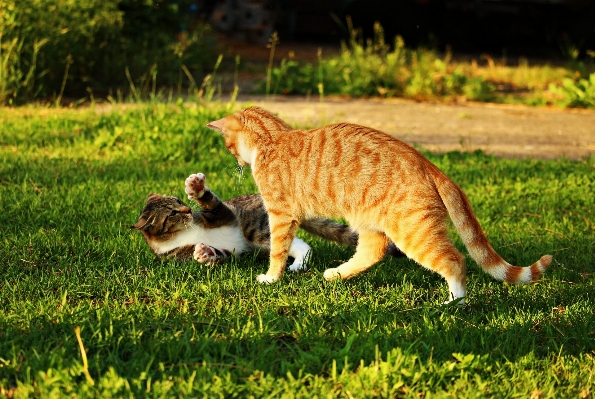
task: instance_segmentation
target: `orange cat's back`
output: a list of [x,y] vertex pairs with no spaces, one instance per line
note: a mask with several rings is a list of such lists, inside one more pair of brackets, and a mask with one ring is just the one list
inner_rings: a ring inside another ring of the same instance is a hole
[[[429,172],[441,173],[414,148],[382,132],[362,126],[349,124],[336,124],[308,131],[300,130],[274,135],[273,144],[256,162],[253,169],[258,176],[261,192],[273,193],[277,190],[294,193],[292,206],[308,215],[323,214],[354,219],[362,214],[361,223],[379,223],[378,217],[386,217],[389,211],[399,218],[414,204],[429,206],[435,202],[442,204],[432,182],[424,176]],[[259,162],[266,163],[266,167],[261,168]],[[399,207],[393,208],[398,203]]]

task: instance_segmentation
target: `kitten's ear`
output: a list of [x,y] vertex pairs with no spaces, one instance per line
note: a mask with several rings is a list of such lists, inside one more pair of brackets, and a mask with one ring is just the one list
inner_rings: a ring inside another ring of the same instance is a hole
[[178,209],[179,212],[184,214],[191,213],[192,213],[192,209],[190,207],[186,206],[183,206]]
[[151,200],[153,200],[160,197],[160,195],[155,193],[152,193],[148,196],[147,201],[147,202]]
[[131,228],[129,229],[140,230],[146,225],[148,220],[145,218],[141,216],[137,222],[133,225],[129,227]]

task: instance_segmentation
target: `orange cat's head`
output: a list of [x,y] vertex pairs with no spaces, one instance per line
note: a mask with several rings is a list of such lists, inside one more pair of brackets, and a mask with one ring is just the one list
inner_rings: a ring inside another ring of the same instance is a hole
[[223,136],[226,147],[231,154],[235,156],[241,166],[247,166],[253,163],[259,147],[269,145],[273,134],[292,130],[290,126],[280,119],[267,111],[259,107],[253,106],[218,120],[209,123],[205,126],[220,132]]
[[240,113],[236,113],[209,123],[206,126],[219,132],[222,134],[226,148],[238,161],[241,166],[248,166],[251,162],[251,155],[252,151],[248,148],[244,132],[244,127],[242,122]]

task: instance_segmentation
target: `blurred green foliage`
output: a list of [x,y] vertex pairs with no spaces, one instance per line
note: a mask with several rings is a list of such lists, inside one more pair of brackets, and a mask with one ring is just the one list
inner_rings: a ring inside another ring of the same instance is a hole
[[60,97],[63,91],[78,93],[89,91],[105,92],[107,88],[128,87],[132,84],[139,85],[155,84],[173,86],[180,86],[185,78],[182,66],[193,72],[200,71],[214,63],[215,58],[214,46],[215,42],[207,26],[193,23],[189,9],[191,2],[187,0],[170,1],[142,0],[0,0],[0,103],[18,103],[38,98]]
[[565,78],[560,86],[550,84],[549,90],[557,96],[557,103],[565,107],[576,107],[595,108],[595,73],[593,73],[586,79],[582,79],[574,80],[569,78]]
[[[319,53],[318,65],[290,60],[283,60],[279,67],[273,68],[268,87],[272,87],[273,93],[289,93],[305,94],[310,93],[347,95],[356,97],[365,96],[404,97],[419,99],[449,98],[463,96],[472,100],[489,100],[494,90],[493,86],[483,78],[470,76],[450,65],[450,53],[441,59],[436,52],[426,49],[408,49],[400,36],[396,38],[392,47],[386,43],[382,26],[377,22],[374,27],[375,38],[364,42],[359,31],[352,28],[349,42],[343,44],[339,55],[325,58]],[[265,82],[260,86],[265,87]]]
[[471,62],[452,59],[450,51],[440,54],[434,50],[420,47],[416,49],[407,48],[402,38],[397,36],[392,44],[386,43],[382,25],[375,23],[373,39],[364,40],[360,31],[352,27],[348,20],[350,39],[343,43],[339,53],[324,57],[319,50],[318,63],[304,62],[292,58],[284,59],[275,67],[270,66],[266,79],[258,83],[257,92],[269,94],[318,94],[321,98],[325,95],[337,95],[353,97],[377,96],[384,97],[403,97],[418,100],[463,101],[467,100],[502,103],[517,103],[535,106],[553,104],[565,107],[595,108],[595,76],[592,72],[595,59],[595,52],[587,51],[590,59],[584,62],[577,59],[578,53],[573,53],[564,67],[551,68],[548,64],[529,67],[527,60],[520,59],[518,66],[507,66],[505,61],[496,63],[489,55],[481,55],[487,62],[486,67],[478,67],[476,59]]

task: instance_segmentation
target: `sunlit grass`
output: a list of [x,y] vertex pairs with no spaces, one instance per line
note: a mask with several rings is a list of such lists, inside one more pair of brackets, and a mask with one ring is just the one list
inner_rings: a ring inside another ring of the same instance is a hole
[[[438,276],[405,259],[388,259],[349,282],[326,283],[321,276],[325,269],[349,258],[353,251],[301,234],[315,249],[309,272],[285,275],[277,285],[259,286],[254,280],[268,265],[244,258],[211,268],[196,262],[158,262],[136,231],[129,231],[150,192],[184,195],[183,178],[198,171],[207,173],[210,187],[224,199],[257,190],[248,172],[239,179],[234,161],[216,134],[205,128],[206,122],[220,117],[230,109],[176,104],[139,105],[105,112],[94,110],[0,109],[0,226],[0,396],[29,397],[160,397],[183,396],[228,397],[487,397],[591,397],[594,391],[595,311],[593,245],[595,241],[595,160],[503,160],[479,153],[426,155],[465,189],[493,246],[509,262],[526,266],[547,253],[554,254],[554,264],[539,283],[517,287],[493,281],[468,258],[468,305],[462,309],[439,306],[446,298],[446,283]],[[85,369],[76,331],[77,325],[88,364]]]

